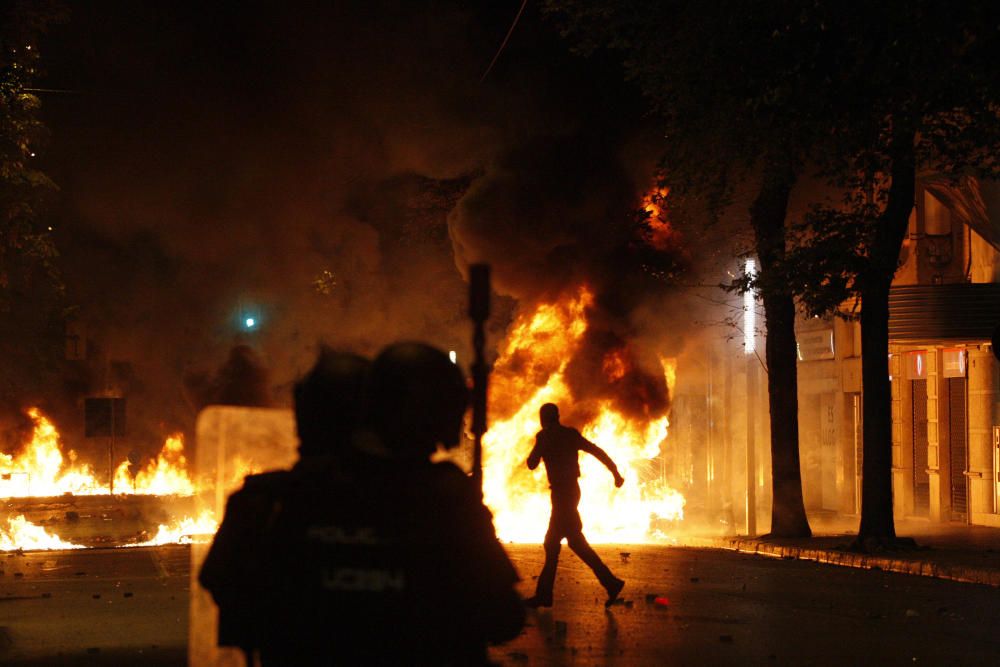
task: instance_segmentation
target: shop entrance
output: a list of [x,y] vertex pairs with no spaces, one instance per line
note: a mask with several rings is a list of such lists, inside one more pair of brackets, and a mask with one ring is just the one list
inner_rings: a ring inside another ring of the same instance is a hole
[[913,483],[913,497],[914,501],[913,514],[917,516],[928,516],[930,507],[930,484],[928,470],[928,427],[927,404],[927,380],[912,380],[912,419]]
[[966,473],[968,464],[967,423],[967,383],[965,377],[954,377],[947,380],[948,384],[950,455],[951,519],[955,521],[965,521],[968,513],[968,479]]

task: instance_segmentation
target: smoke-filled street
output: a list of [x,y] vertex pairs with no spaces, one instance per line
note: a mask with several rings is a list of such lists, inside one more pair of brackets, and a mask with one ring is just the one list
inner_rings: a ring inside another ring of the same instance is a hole
[[[570,553],[563,556],[552,608],[532,612],[522,636],[490,653],[501,665],[676,665],[751,664],[780,665],[913,664],[987,664],[1000,649],[995,629],[1000,617],[993,588],[918,577],[713,551],[651,546],[597,546],[597,551],[627,583],[621,602],[605,612],[602,591],[585,566]],[[0,581],[0,624],[3,628],[0,662],[21,665],[184,665],[187,657],[189,550],[184,546],[151,548],[52,552],[5,556]],[[508,545],[507,549],[522,576],[521,593],[529,596],[542,561],[541,545]]]
[[336,2],[142,3],[120,0],[13,0],[0,4],[0,664],[255,666],[405,665],[974,664],[997,662],[1000,537],[1000,1],[912,0],[721,3],[687,0],[340,0]]

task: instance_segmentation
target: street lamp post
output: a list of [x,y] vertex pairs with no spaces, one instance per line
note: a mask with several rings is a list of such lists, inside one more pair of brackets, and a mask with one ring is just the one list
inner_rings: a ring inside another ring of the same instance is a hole
[[[747,428],[746,451],[746,533],[751,537],[756,535],[756,502],[755,411],[757,400],[757,366],[755,357],[756,329],[756,289],[748,289],[744,294],[743,314],[744,342],[744,351],[746,363],[747,391]],[[744,271],[747,276],[753,278],[756,273],[755,259],[749,258],[745,261]]]

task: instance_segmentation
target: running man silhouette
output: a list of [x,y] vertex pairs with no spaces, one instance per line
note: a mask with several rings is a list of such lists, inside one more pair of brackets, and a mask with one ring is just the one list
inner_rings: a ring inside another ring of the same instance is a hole
[[544,461],[551,491],[552,511],[544,542],[545,562],[537,581],[535,595],[525,601],[526,606],[534,608],[552,606],[553,590],[562,538],[566,538],[569,548],[591,568],[607,592],[606,608],[613,603],[624,586],[624,581],[615,577],[588,543],[582,532],[582,522],[578,509],[581,493],[578,481],[580,474],[578,452],[582,451],[593,455],[605,465],[613,475],[616,488],[625,482],[613,460],[602,449],[582,436],[579,430],[560,424],[558,406],[548,403],[541,407],[539,415],[542,429],[536,436],[536,443],[527,460],[528,469],[535,470],[540,461]]

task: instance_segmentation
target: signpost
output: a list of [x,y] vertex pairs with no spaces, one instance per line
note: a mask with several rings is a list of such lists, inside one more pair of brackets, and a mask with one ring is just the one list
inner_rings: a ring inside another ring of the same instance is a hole
[[113,496],[114,482],[114,458],[115,438],[125,436],[126,420],[126,399],[122,398],[102,397],[90,397],[85,399],[85,437],[109,437],[108,461],[109,477],[109,491]]

